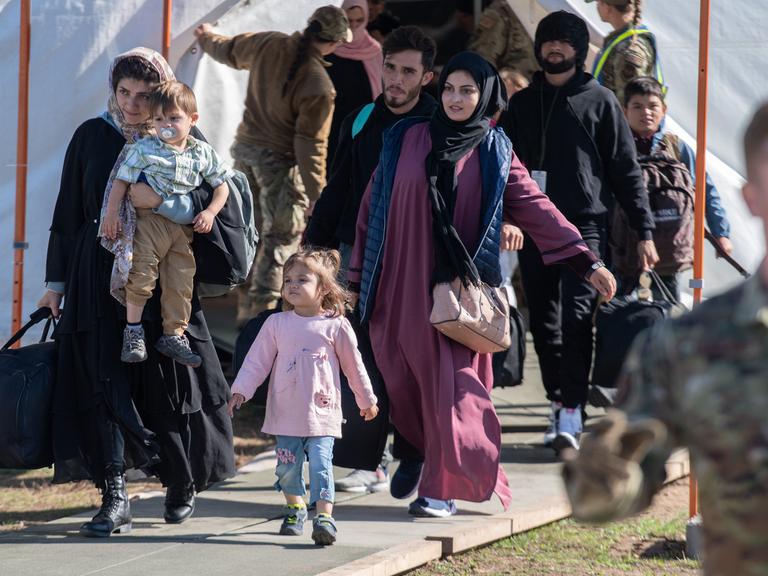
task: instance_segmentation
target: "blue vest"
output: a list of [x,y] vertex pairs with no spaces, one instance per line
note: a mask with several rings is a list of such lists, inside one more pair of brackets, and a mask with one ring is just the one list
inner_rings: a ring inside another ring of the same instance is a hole
[[[362,323],[368,322],[373,309],[380,275],[392,189],[404,133],[415,124],[426,122],[426,118],[412,117],[399,121],[384,133],[382,151],[372,185],[367,235],[365,244],[359,304]],[[503,220],[503,200],[512,157],[512,144],[500,128],[493,128],[478,147],[482,178],[482,216],[481,223],[482,235],[476,251],[472,256],[482,280],[490,285],[499,286],[502,282],[499,258],[500,233]]]

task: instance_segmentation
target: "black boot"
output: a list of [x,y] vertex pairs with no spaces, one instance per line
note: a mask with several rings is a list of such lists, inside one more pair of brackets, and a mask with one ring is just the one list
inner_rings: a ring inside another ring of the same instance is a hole
[[99,511],[91,520],[80,527],[80,534],[86,537],[107,538],[114,532],[123,533],[131,532],[132,520],[129,501],[126,490],[124,477],[120,474],[107,476],[102,498],[102,505]]
[[173,524],[180,524],[190,517],[194,513],[195,497],[194,485],[177,485],[168,486],[166,495],[164,519],[166,523]]

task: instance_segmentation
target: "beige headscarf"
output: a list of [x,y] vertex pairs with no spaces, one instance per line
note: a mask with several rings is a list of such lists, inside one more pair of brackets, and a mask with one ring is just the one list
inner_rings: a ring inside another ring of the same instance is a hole
[[[106,112],[102,117],[117,129],[126,139],[126,147],[143,137],[154,133],[150,119],[138,125],[132,125],[127,123],[118,105],[113,83],[113,75],[116,65],[125,58],[134,57],[143,59],[158,73],[160,82],[175,79],[173,71],[161,54],[149,48],[138,47],[119,55],[112,62],[109,73],[109,87],[110,95]],[[110,285],[111,294],[120,302],[125,305],[125,288],[133,257],[133,241],[136,225],[136,211],[126,195],[119,209],[119,216],[123,229],[113,241],[102,236],[101,223],[99,229],[102,245],[115,255]],[[100,221],[103,221],[113,183],[117,173],[126,156],[125,146],[117,158],[110,174],[104,195]]]
[[143,47],[138,47],[119,55],[113,60],[109,72],[109,97],[107,107],[108,120],[122,133],[128,143],[132,143],[136,140],[152,132],[152,126],[150,118],[144,123],[137,125],[127,124],[119,107],[113,85],[114,71],[119,62],[130,57],[139,58],[146,61],[158,74],[161,83],[175,78],[173,71],[162,55],[151,49]]

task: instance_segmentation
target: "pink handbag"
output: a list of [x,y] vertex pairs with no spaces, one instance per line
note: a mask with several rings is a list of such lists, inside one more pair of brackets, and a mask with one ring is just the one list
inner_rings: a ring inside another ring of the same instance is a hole
[[471,284],[466,288],[458,278],[449,283],[440,283],[433,287],[433,306],[430,316],[430,322],[438,331],[478,353],[494,353],[509,349],[511,342],[509,312],[509,305],[506,294],[503,289],[492,287],[483,282],[478,286]]

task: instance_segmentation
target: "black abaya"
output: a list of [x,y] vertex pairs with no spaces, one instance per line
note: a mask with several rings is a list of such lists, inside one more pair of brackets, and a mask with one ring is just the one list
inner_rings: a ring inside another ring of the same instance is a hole
[[66,282],[62,316],[55,334],[59,355],[54,402],[55,483],[81,479],[87,471],[98,486],[102,483],[105,468],[119,451],[119,436],[123,436],[125,465],[157,473],[164,485],[194,482],[198,491],[235,473],[231,422],[226,412],[229,391],[197,298],[193,296],[193,306],[188,331],[192,348],[204,359],[198,369],[183,367],[154,351],[153,344],[162,332],[158,288],[145,307],[142,321],[146,332],[148,360],[135,365],[119,361],[126,310],[108,293],[113,255],[101,246],[97,234],[100,211],[109,174],[126,140],[105,120],[98,118],[84,122],[76,131],[67,150],[51,230],[46,269],[47,282]]

